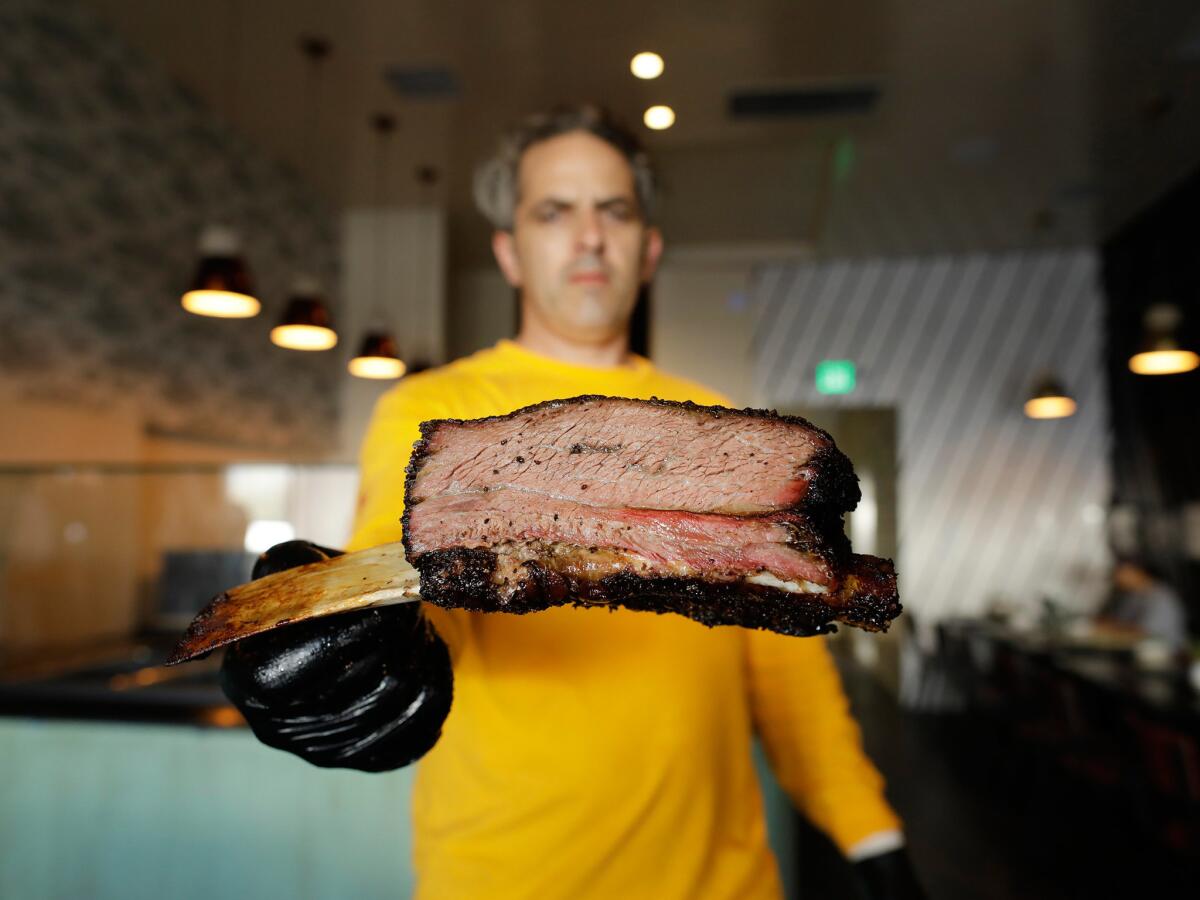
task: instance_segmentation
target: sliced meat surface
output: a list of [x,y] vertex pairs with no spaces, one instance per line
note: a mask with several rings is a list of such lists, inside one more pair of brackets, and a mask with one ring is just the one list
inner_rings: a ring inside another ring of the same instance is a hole
[[408,545],[413,556],[454,547],[478,548],[513,542],[558,543],[578,547],[623,550],[655,574],[727,580],[767,571],[781,580],[801,580],[824,586],[834,585],[839,554],[845,557],[848,546],[839,529],[822,529],[801,514],[784,512],[748,518],[670,510],[598,507],[556,498],[533,497],[522,491],[505,488],[484,493],[436,496],[421,502],[410,519]]
[[586,396],[537,404],[503,416],[468,421],[436,420],[424,424],[409,467],[409,501],[504,487],[536,495],[610,507],[630,507],[744,515],[822,507],[840,513],[853,508],[859,498],[858,484],[849,462],[827,434],[804,420],[757,410],[736,410],[683,403]]

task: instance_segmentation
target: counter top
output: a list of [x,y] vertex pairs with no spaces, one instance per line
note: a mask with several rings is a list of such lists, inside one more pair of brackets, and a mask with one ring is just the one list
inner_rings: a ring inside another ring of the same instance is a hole
[[175,636],[150,635],[142,638],[93,644],[6,659],[0,666],[0,715],[15,717],[144,722],[226,728],[244,726],[244,719],[225,697],[216,681],[221,659],[219,652],[201,661],[169,668],[162,665],[175,641]]
[[1191,733],[1200,734],[1200,694],[1189,683],[1186,666],[1172,663],[1161,668],[1148,668],[1137,663],[1134,640],[1088,639],[1034,632],[1017,632],[988,622],[954,622],[946,629],[966,638],[980,638],[997,646],[1003,646],[1069,679],[1076,684]]

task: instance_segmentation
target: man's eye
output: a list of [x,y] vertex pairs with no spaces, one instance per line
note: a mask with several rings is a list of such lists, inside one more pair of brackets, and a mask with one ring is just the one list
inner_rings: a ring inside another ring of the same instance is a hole
[[628,221],[633,218],[633,212],[632,208],[626,205],[614,205],[607,208],[608,215],[618,221]]
[[561,210],[556,207],[542,207],[537,212],[537,217],[540,222],[552,222],[561,217]]

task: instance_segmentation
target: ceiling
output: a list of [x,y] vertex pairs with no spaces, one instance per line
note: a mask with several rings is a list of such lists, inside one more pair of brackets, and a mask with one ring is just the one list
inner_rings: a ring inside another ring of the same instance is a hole
[[[1090,242],[1102,237],[1200,163],[1200,16],[1191,0],[1057,0],[926,0],[922,2],[785,0],[578,3],[561,0],[253,0],[226,0],[201,6],[148,0],[84,0],[125,38],[270,153],[293,164],[329,200],[340,207],[414,201],[421,196],[413,174],[419,164],[433,164],[446,176],[434,190],[450,209],[452,254],[460,266],[487,260],[486,226],[469,208],[469,175],[506,122],[562,99],[599,99],[634,123],[650,103],[667,102],[679,113],[674,129],[645,135],[667,182],[662,216],[669,243],[697,246],[804,246],[829,255],[948,252]],[[734,121],[725,112],[730,89],[751,86],[837,85],[865,81],[879,84],[881,99],[870,113],[780,121]],[[448,68],[461,88],[451,99],[416,99],[397,95],[381,77],[388,66]],[[394,111],[402,122],[388,152],[389,189],[380,198],[375,175],[376,139],[367,121],[375,111]],[[328,36],[334,48],[316,84],[298,47],[300,35]],[[655,49],[667,60],[663,77],[644,83],[628,74],[628,59],[641,49]]]

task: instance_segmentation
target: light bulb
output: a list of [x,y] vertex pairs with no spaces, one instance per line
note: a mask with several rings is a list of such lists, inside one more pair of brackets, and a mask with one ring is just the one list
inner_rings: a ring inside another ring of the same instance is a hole
[[350,360],[348,368],[349,373],[359,378],[380,380],[395,379],[400,378],[405,372],[405,364],[400,360],[392,357],[370,356],[359,356]]
[[1166,349],[1162,350],[1151,350],[1135,354],[1129,361],[1129,367],[1132,372],[1143,375],[1158,375],[1177,374],[1195,370],[1200,364],[1200,356],[1192,351],[1177,349]]
[[337,335],[332,329],[322,326],[298,324],[285,324],[274,327],[270,333],[270,340],[281,348],[308,351],[320,351],[329,349],[337,345]]
[[1069,417],[1075,413],[1077,405],[1073,399],[1067,396],[1044,396],[1031,398],[1024,403],[1025,414],[1030,418],[1037,419],[1052,419]]
[[664,70],[664,61],[659,54],[647,51],[637,53],[631,60],[630,69],[633,75],[640,79],[649,80],[659,77]]
[[221,290],[204,289],[188,291],[181,297],[181,304],[186,311],[198,315],[222,318],[248,318],[256,316],[261,311],[261,303],[253,296],[236,292]]
[[643,117],[644,125],[653,130],[664,130],[670,128],[675,122],[676,117],[672,108],[665,105],[655,105],[646,109]]

